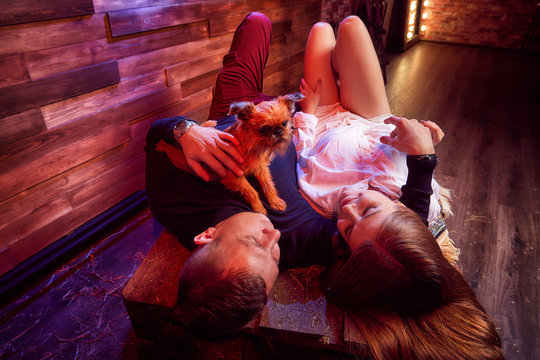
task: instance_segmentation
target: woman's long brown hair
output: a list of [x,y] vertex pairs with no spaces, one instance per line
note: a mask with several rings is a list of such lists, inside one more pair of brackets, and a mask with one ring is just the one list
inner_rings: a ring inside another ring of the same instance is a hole
[[338,271],[327,279],[329,297],[341,305],[344,312],[362,338],[366,340],[373,356],[376,360],[391,359],[464,359],[503,359],[500,339],[493,323],[460,273],[447,262],[430,232],[415,213],[407,209],[397,209],[382,225],[376,238],[365,242],[352,254]]

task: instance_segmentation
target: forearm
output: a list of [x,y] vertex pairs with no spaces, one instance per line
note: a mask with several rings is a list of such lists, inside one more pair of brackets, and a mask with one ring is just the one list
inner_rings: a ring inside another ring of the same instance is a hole
[[433,174],[438,162],[437,156],[434,155],[430,157],[421,159],[415,156],[407,156],[408,175],[406,183],[402,188],[402,194],[400,201],[406,206],[417,213],[422,218],[423,222],[427,224],[430,202],[430,198],[433,191],[431,185]]

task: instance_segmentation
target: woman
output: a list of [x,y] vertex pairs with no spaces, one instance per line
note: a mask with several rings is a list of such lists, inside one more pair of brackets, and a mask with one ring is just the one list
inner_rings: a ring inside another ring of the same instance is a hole
[[376,359],[502,359],[499,337],[493,324],[460,274],[445,258],[426,224],[435,220],[441,214],[437,199],[438,185],[431,178],[437,162],[434,146],[444,135],[435,123],[391,117],[379,64],[367,30],[359,18],[352,16],[341,22],[336,41],[331,25],[321,23],[315,24],[308,38],[301,91],[307,97],[301,105],[303,112],[296,114],[298,167],[299,183],[305,195],[316,209],[327,216],[338,218],[338,228],[351,253],[332,267],[323,280],[328,296],[343,307],[346,316],[368,343],[371,352]]

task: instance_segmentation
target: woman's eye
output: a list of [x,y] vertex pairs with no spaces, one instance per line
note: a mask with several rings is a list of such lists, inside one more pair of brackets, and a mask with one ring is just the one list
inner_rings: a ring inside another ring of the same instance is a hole
[[370,205],[364,209],[362,216],[363,217],[367,215],[370,209],[372,209],[376,208],[376,205]]

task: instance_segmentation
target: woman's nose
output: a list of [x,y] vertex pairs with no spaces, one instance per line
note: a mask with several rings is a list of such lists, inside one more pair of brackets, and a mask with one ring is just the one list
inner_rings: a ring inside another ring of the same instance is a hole
[[353,222],[357,222],[356,221],[360,216],[355,205],[353,204],[348,204],[343,207],[342,210],[343,217],[351,219]]

